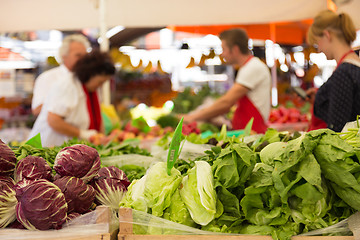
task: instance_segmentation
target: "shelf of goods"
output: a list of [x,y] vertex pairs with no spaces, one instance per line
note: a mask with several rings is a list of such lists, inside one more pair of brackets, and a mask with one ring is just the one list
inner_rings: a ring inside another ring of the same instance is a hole
[[[120,208],[119,213],[119,221],[120,219],[119,229],[118,240],[175,240],[219,240],[217,239],[226,240],[273,240],[272,236],[250,235],[227,235],[223,234],[195,235],[142,235],[137,235],[133,233],[133,220],[132,209],[126,208]],[[293,236],[290,240],[355,240],[355,236]]]
[[111,216],[111,212],[109,208],[105,206],[98,206],[95,211],[86,214],[81,216],[79,220],[75,221],[71,225],[58,230],[33,231],[21,229],[8,229],[8,228],[0,230],[0,239],[5,240],[49,240],[47,239],[56,240],[110,240],[116,239],[116,232],[110,230]]

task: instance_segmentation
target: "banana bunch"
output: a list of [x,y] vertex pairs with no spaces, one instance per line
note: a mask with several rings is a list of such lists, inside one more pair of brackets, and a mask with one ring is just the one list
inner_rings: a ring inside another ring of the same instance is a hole
[[[191,68],[197,66],[199,66],[200,67],[205,65],[205,61],[208,59],[212,59],[216,57],[217,56],[214,50],[215,49],[210,49],[210,51],[208,55],[204,54],[203,53],[198,64],[195,63],[195,61],[194,57],[191,57],[190,61],[186,68]],[[225,63],[224,59],[219,55],[218,56],[223,64]]]
[[[121,66],[121,68],[130,71],[136,71],[138,70],[144,73],[150,73],[154,71],[152,62],[150,61],[149,60],[148,64],[144,67],[142,58],[136,66],[132,64],[130,56],[121,52],[117,49],[110,49],[110,54],[112,58],[115,63],[119,63]],[[159,59],[157,62],[157,67],[156,71],[160,73],[161,74],[169,74],[163,70]]]
[[163,70],[159,59],[157,62],[157,73],[158,71],[161,75],[165,74],[169,74]]
[[194,57],[191,57],[189,64],[185,67],[187,68],[191,68],[196,66]]
[[145,73],[150,73],[152,70],[152,63],[153,62],[149,61],[147,66],[144,68],[142,72]]

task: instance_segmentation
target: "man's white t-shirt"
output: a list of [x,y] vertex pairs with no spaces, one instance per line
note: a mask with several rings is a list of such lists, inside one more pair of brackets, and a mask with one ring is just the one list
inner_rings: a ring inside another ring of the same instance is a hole
[[38,76],[35,82],[34,86],[32,102],[32,109],[34,109],[43,104],[51,88],[56,82],[69,78],[72,74],[65,66],[66,65],[61,65],[59,66],[44,72]]
[[263,63],[260,59],[256,57],[252,57],[244,66],[239,69],[235,80],[237,84],[238,83],[251,90],[246,94],[250,100],[259,111],[263,118],[266,123],[269,117],[271,106],[271,75],[267,65]]
[[64,121],[80,129],[88,129],[90,124],[90,120],[87,107],[86,96],[84,92],[80,81],[71,74],[71,78],[65,78],[60,81],[57,81],[51,88],[40,113],[30,133],[29,138],[30,138],[40,133],[42,144],[43,146],[48,147],[61,145],[66,141],[70,140],[72,138],[59,133],[49,126],[47,119],[49,112],[56,114],[63,117]]

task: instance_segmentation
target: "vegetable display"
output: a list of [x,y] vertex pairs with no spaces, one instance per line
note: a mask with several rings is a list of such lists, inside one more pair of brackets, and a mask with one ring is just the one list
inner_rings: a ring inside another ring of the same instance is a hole
[[[115,167],[104,168],[100,171],[101,163],[98,151],[94,148],[81,143],[76,145],[73,139],[62,147],[50,148],[41,148],[25,144],[14,148],[14,151],[5,145],[0,150],[0,156],[4,159],[1,171],[7,175],[0,176],[0,228],[7,227],[32,230],[60,229],[64,223],[92,210],[96,207],[95,198],[97,192],[91,184],[93,180],[97,175],[97,190],[102,188],[103,198],[109,200],[99,203],[112,207],[117,211],[120,201],[130,182],[123,171]],[[121,189],[121,196],[114,198],[112,193]],[[134,147],[124,144],[121,147],[131,151]]]
[[[93,209],[94,204],[104,204],[116,211],[120,207],[128,207],[190,227],[208,231],[235,234],[271,235],[274,240],[290,240],[292,236],[331,226],[347,218],[360,209],[360,150],[353,140],[347,142],[346,133],[340,134],[327,129],[291,134],[273,129],[268,129],[264,135],[252,136],[228,137],[224,131],[204,139],[193,133],[186,136],[186,140],[200,144],[213,142],[213,146],[207,144],[204,150],[196,143],[189,149],[186,144],[182,145],[183,152],[193,148],[201,149],[202,155],[182,154],[171,169],[161,159],[147,169],[127,162],[119,168],[114,166],[101,166],[100,156],[107,156],[115,154],[142,153],[147,156],[151,153],[133,146],[133,142],[111,143],[105,146],[65,143],[71,145],[50,149],[46,157],[53,156],[53,160],[44,157],[46,150],[25,150],[21,147],[14,149],[14,156],[18,158],[16,168],[0,177],[0,228],[12,225],[17,220],[25,227],[32,230],[59,229],[65,222]],[[161,230],[161,226],[152,226],[150,217],[138,226],[134,225],[134,232],[144,234],[173,234],[172,230]],[[170,140],[168,136],[158,142],[166,148]],[[29,152],[39,153],[38,156],[24,156]],[[7,155],[14,157],[7,148],[3,148]]]
[[[209,151],[205,151],[206,155],[193,159],[179,159],[175,165],[170,176],[166,176],[164,168],[155,165],[139,180],[133,181],[121,203],[122,207],[129,207],[171,220],[185,225],[199,228],[203,230],[227,233],[244,234],[269,235],[278,240],[290,240],[291,236],[330,226],[347,218],[356,211],[359,211],[360,201],[359,195],[360,157],[359,149],[355,148],[342,139],[338,134],[328,129],[323,129],[301,134],[290,135],[270,128],[265,134],[245,142],[239,138],[224,138],[218,137],[218,144]],[[148,193],[149,186],[154,186],[153,172],[157,172],[157,185],[151,190],[162,199],[170,199],[171,204],[166,204],[163,200],[160,210],[153,208],[153,195]],[[155,231],[150,220],[148,228],[142,227],[138,229],[140,234],[165,233],[172,233],[167,230]],[[201,170],[197,171],[204,163],[208,165]],[[177,179],[182,179],[180,186]],[[171,201],[177,201],[176,206]],[[164,186],[162,179],[167,182]]]
[[53,167],[55,158],[58,152],[58,151],[62,149],[62,147],[58,148],[39,148],[29,145],[25,143],[26,144],[21,145],[17,147],[13,147],[12,149],[15,154],[17,161],[18,161],[30,155],[32,156],[36,156],[41,157],[48,163],[51,168]]

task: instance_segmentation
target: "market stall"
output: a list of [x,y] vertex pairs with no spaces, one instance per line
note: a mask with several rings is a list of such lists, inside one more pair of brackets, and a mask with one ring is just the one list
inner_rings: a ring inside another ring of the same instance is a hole
[[[154,67],[150,63],[134,65],[128,56],[120,51],[113,53],[114,60],[124,69],[138,70],[137,80],[128,84],[123,80],[118,96],[132,97],[128,104],[133,111],[127,121],[120,120],[114,108],[103,107],[103,117],[109,125],[105,134],[96,134],[88,142],[74,138],[60,146],[42,147],[40,136],[36,136],[27,142],[0,142],[0,226],[0,239],[51,239],[66,240],[99,239],[198,239],[306,240],[317,239],[356,240],[359,236],[360,186],[360,151],[359,122],[354,122],[352,126],[340,133],[325,129],[307,132],[309,107],[295,97],[281,96],[279,107],[274,108],[269,120],[272,125],[263,135],[253,132],[251,120],[244,129],[234,130],[226,124],[230,116],[225,116],[216,123],[191,122],[186,124],[179,120],[178,114],[187,113],[214,101],[219,95],[207,86],[197,89],[186,88],[181,92],[172,91],[169,74],[163,70],[160,62]],[[208,24],[259,23],[274,21],[299,21],[310,18],[318,11],[327,7],[327,1],[265,1],[231,1],[222,3],[227,10],[215,16],[209,12],[219,12],[219,3],[182,1],[178,7],[169,1],[151,2],[134,1],[122,2],[108,0],[106,26],[147,26]],[[64,29],[98,26],[96,1],[77,1],[65,1],[51,4],[47,1],[37,1],[45,10],[41,20],[29,17],[27,22],[10,20],[26,17],[34,2],[21,1],[22,7],[12,1],[3,1],[5,8],[19,10],[10,15],[6,12],[0,18],[0,32],[59,28]],[[212,50],[198,62],[189,62],[188,68],[203,66],[205,59],[221,58]],[[156,114],[149,119],[144,114],[153,105],[157,105]],[[77,19],[53,19],[65,12]],[[285,60],[274,64],[275,71],[285,64]],[[248,10],[257,8],[259,16]],[[128,73],[118,72],[121,78]],[[79,12],[84,12],[83,18],[78,17]],[[183,18],[184,13],[193,17]],[[22,228],[18,232],[11,228]],[[202,8],[209,5],[209,11]],[[294,11],[301,7],[304,11]],[[7,22],[14,23],[10,28]]]
[[[25,144],[9,147],[1,143],[2,163],[0,184],[3,190],[0,194],[1,203],[0,226],[9,228],[0,230],[1,239],[20,239],[24,236],[40,239],[56,235],[55,239],[64,240],[87,239],[129,239],[219,239],[277,239],[281,240],[294,239],[308,240],[313,239],[356,239],[358,219],[356,213],[359,209],[358,175],[360,138],[355,133],[360,129],[355,127],[341,134],[325,129],[308,132],[291,134],[270,129],[263,135],[253,135],[246,129],[242,133],[227,131],[225,126],[220,132],[205,136],[194,129],[189,132],[189,127],[180,123],[175,131],[170,131],[152,143],[147,150],[139,147],[139,141],[129,139],[119,144],[119,137],[106,144],[97,145],[75,139],[53,148],[42,148],[35,138]],[[47,208],[37,209],[26,207],[47,203]],[[14,230],[10,228],[16,226],[28,230]],[[135,131],[135,127],[128,125],[127,130]],[[183,142],[173,140],[185,137]],[[31,231],[36,229],[49,231]],[[349,173],[348,168],[355,169]],[[53,197],[45,197],[51,193]]]

